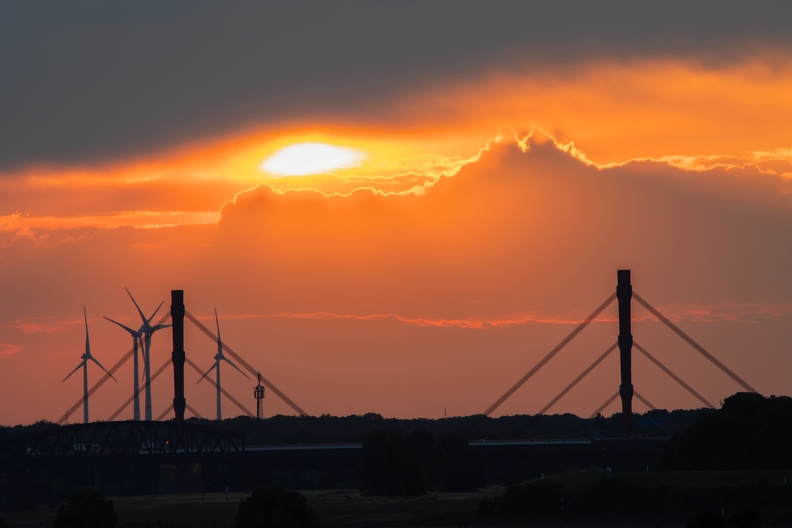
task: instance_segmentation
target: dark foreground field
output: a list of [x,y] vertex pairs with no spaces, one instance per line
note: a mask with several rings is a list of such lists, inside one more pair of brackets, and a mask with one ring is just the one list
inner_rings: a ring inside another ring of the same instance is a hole
[[[392,498],[366,497],[353,490],[304,492],[310,505],[324,521],[326,526],[419,526],[464,525],[476,520],[478,506],[483,497],[500,495],[504,490],[494,488],[471,493],[438,494],[420,498]],[[240,501],[246,494],[232,494],[231,502],[226,502],[224,493],[199,495],[178,495],[112,498],[118,518],[118,527],[197,528],[231,527]],[[33,510],[17,512],[1,512],[0,517],[11,527],[51,527],[58,508],[39,507]]]
[[[688,510],[683,507],[641,512],[628,504],[620,511],[601,511],[575,515],[567,502],[567,512],[562,513],[560,500],[554,513],[526,517],[506,512],[482,512],[482,500],[497,501],[505,492],[505,488],[486,488],[474,493],[439,493],[417,498],[387,498],[362,496],[358,491],[342,490],[304,492],[310,505],[329,527],[376,527],[493,526],[583,526],[589,528],[609,526],[636,527],[684,527],[686,517],[701,508],[701,503],[692,499]],[[762,513],[762,526],[792,526],[792,471],[763,471],[626,473],[609,477],[629,482],[630,486],[652,490],[661,489],[666,493],[680,497],[703,497],[713,509],[721,509],[728,515],[730,509],[735,509],[734,497],[776,497],[772,504],[757,504]],[[186,528],[232,527],[240,499],[248,495],[243,493],[234,493],[229,503],[223,494],[172,495],[112,498],[117,515],[119,528],[135,527]],[[608,478],[602,470],[569,470],[547,479],[552,482],[562,484],[572,497],[591,489]],[[32,510],[0,513],[0,517],[11,527],[50,527],[57,512],[57,505],[53,507],[40,506]]]

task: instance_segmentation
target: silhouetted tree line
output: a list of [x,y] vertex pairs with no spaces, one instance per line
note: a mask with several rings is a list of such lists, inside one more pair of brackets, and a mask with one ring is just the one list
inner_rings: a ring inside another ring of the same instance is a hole
[[[514,415],[492,418],[479,415],[433,419],[424,418],[406,419],[385,418],[375,412],[362,415],[353,415],[341,417],[328,415],[302,417],[279,415],[260,420],[243,416],[227,419],[221,422],[191,418],[191,422],[217,426],[243,433],[248,445],[264,444],[327,443],[362,442],[368,434],[376,430],[389,428],[408,434],[417,429],[427,429],[438,435],[457,432],[469,440],[486,439],[539,439],[576,438],[592,436],[595,430],[606,436],[621,436],[621,413],[602,419],[595,424],[595,420],[570,414],[544,415]],[[645,436],[670,436],[691,426],[699,414],[713,412],[708,409],[690,410],[657,410],[635,415],[636,431]]]
[[669,469],[759,469],[792,468],[792,398],[784,396],[765,397],[756,393],[737,393],[724,400],[721,408],[716,411],[699,415],[691,427],[671,438],[667,444],[664,456],[664,465]]
[[366,494],[393,496],[418,496],[432,490],[471,491],[483,486],[483,474],[479,461],[470,451],[467,440],[459,433],[446,433],[440,436],[427,429],[417,429],[408,434],[395,429],[389,428],[374,431],[368,434],[364,442],[363,487]]
[[[530,439],[576,438],[597,435],[621,436],[621,414],[617,414],[597,420],[579,417],[572,414],[542,415],[514,415],[492,418],[479,415],[433,419],[422,418],[410,419],[385,418],[375,413],[340,417],[328,415],[302,417],[279,415],[260,420],[244,416],[226,419],[221,421],[193,418],[188,418],[189,422],[219,427],[243,433],[248,445],[263,444],[328,443],[361,442],[373,431],[386,428],[395,429],[408,434],[416,429],[427,429],[438,435],[457,432],[470,440],[483,439]],[[706,409],[669,411],[657,410],[635,415],[636,431],[645,436],[670,436],[691,426],[698,415],[712,411]],[[9,438],[58,427],[59,425],[46,421],[39,421],[30,425],[0,426],[0,443],[4,434]]]

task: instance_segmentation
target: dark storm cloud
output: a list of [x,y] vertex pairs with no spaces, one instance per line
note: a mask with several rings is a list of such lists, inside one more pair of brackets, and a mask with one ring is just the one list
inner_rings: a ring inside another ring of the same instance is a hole
[[520,72],[602,58],[619,61],[673,57],[718,63],[746,56],[765,48],[792,48],[792,33],[788,29],[792,3],[766,2],[759,7],[749,2],[462,2],[204,2],[191,0],[162,2],[4,2],[0,9],[0,171],[33,162],[77,163],[130,155],[259,124],[274,124],[283,119],[388,118],[390,103],[401,94],[439,82],[454,81],[490,71]]

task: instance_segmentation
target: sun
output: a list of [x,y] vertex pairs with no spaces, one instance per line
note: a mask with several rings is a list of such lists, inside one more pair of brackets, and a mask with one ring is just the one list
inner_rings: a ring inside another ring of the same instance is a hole
[[259,166],[260,170],[274,176],[299,176],[319,174],[338,169],[357,167],[365,157],[362,151],[318,142],[306,142],[293,144],[280,149],[263,161]]

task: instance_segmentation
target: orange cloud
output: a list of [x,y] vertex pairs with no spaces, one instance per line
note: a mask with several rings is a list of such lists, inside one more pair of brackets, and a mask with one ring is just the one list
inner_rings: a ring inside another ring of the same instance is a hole
[[[210,313],[219,306],[224,337],[309,412],[410,414],[423,400],[446,399],[471,412],[480,412],[530,367],[614,289],[615,269],[632,268],[634,289],[679,323],[681,327],[759,389],[780,392],[788,359],[784,347],[792,286],[787,276],[792,256],[784,241],[792,228],[787,178],[777,173],[734,164],[691,170],[658,161],[634,161],[600,168],[569,144],[539,135],[494,141],[454,175],[440,176],[421,193],[391,194],[361,189],[345,195],[308,190],[279,192],[266,185],[240,193],[223,207],[219,224],[149,229],[74,229],[68,242],[46,245],[13,239],[1,250],[6,293],[18,301],[12,306],[0,306],[0,320],[24,322],[37,331],[21,335],[19,344],[25,351],[13,368],[24,370],[28,349],[33,357],[64,349],[64,332],[49,341],[41,317],[76,312],[86,303],[90,312],[116,317],[134,314],[122,288],[126,284],[151,311],[173,289],[184,289],[191,313]],[[615,340],[614,311],[609,312],[569,349],[567,357],[526,390],[549,395],[582,369],[591,350],[602,351]],[[672,354],[681,346],[636,308],[636,338],[654,354]],[[707,364],[697,365],[688,355],[667,362],[705,381],[699,390],[714,401],[737,389],[707,374]],[[97,350],[127,351],[130,343],[111,325],[90,325]],[[568,409],[585,414],[598,394],[570,399]],[[52,353],[51,369],[68,373],[71,355]],[[524,393],[502,412],[528,411],[524,404],[535,392]],[[384,379],[411,380],[408,401],[393,397],[403,388]],[[212,344],[191,336],[190,350],[211,355]],[[74,326],[71,348],[81,348],[80,327]],[[745,351],[759,346],[763,362]],[[684,405],[684,396],[659,405]],[[223,313],[262,315],[224,318]],[[332,402],[325,397],[336,386]]]
[[409,131],[412,123],[425,123],[425,131],[454,130],[483,131],[505,126],[518,129],[531,121],[558,136],[566,134],[585,146],[587,154],[599,164],[672,155],[694,156],[703,154],[742,156],[751,151],[789,148],[785,124],[792,114],[792,103],[787,96],[792,86],[792,69],[783,57],[760,55],[749,60],[725,66],[708,66],[701,63],[675,60],[620,63],[604,61],[556,70],[544,69],[529,73],[497,73],[467,84],[439,85],[433,90],[414,94],[399,105],[398,111],[388,116]]
[[[729,65],[707,65],[692,61],[668,60],[622,63],[604,61],[566,66],[561,71],[546,67],[529,72],[515,73],[492,72],[486,75],[419,87],[403,94],[374,114],[278,123],[272,126],[227,131],[212,138],[190,142],[161,151],[93,166],[27,166],[2,175],[0,182],[0,211],[30,211],[29,222],[47,226],[95,225],[100,227],[164,225],[215,222],[221,205],[239,192],[265,183],[278,192],[315,189],[325,194],[347,195],[361,188],[395,194],[422,193],[440,177],[450,175],[472,159],[497,130],[524,130],[527,123],[551,132],[566,149],[576,149],[566,136],[584,145],[587,158],[602,168],[634,161],[659,161],[689,170],[708,170],[717,166],[742,169],[754,165],[759,171],[790,176],[792,165],[785,124],[792,120],[792,68],[770,53]],[[366,152],[366,161],[355,167],[315,176],[272,179],[258,169],[261,161],[286,144],[315,141],[331,143]]]
[[11,343],[4,343],[0,342],[0,356],[7,356],[17,354],[22,351],[21,347]]
[[[266,319],[325,320],[376,321],[381,320],[390,320],[412,326],[422,327],[455,328],[477,330],[490,330],[494,328],[535,323],[548,324],[578,324],[580,320],[554,318],[538,314],[515,314],[490,319],[472,317],[463,319],[443,319],[407,317],[397,314],[344,314],[329,312],[316,312],[312,313],[279,313],[267,314],[233,315],[225,316],[229,319]],[[598,320],[612,322],[613,319],[603,318]],[[206,315],[205,319],[210,320],[214,317]]]
[[17,320],[2,326],[4,328],[16,329],[24,333],[50,333],[65,332],[70,330],[75,326],[80,326],[84,323],[82,319],[72,318],[39,317],[41,318],[30,318]]

